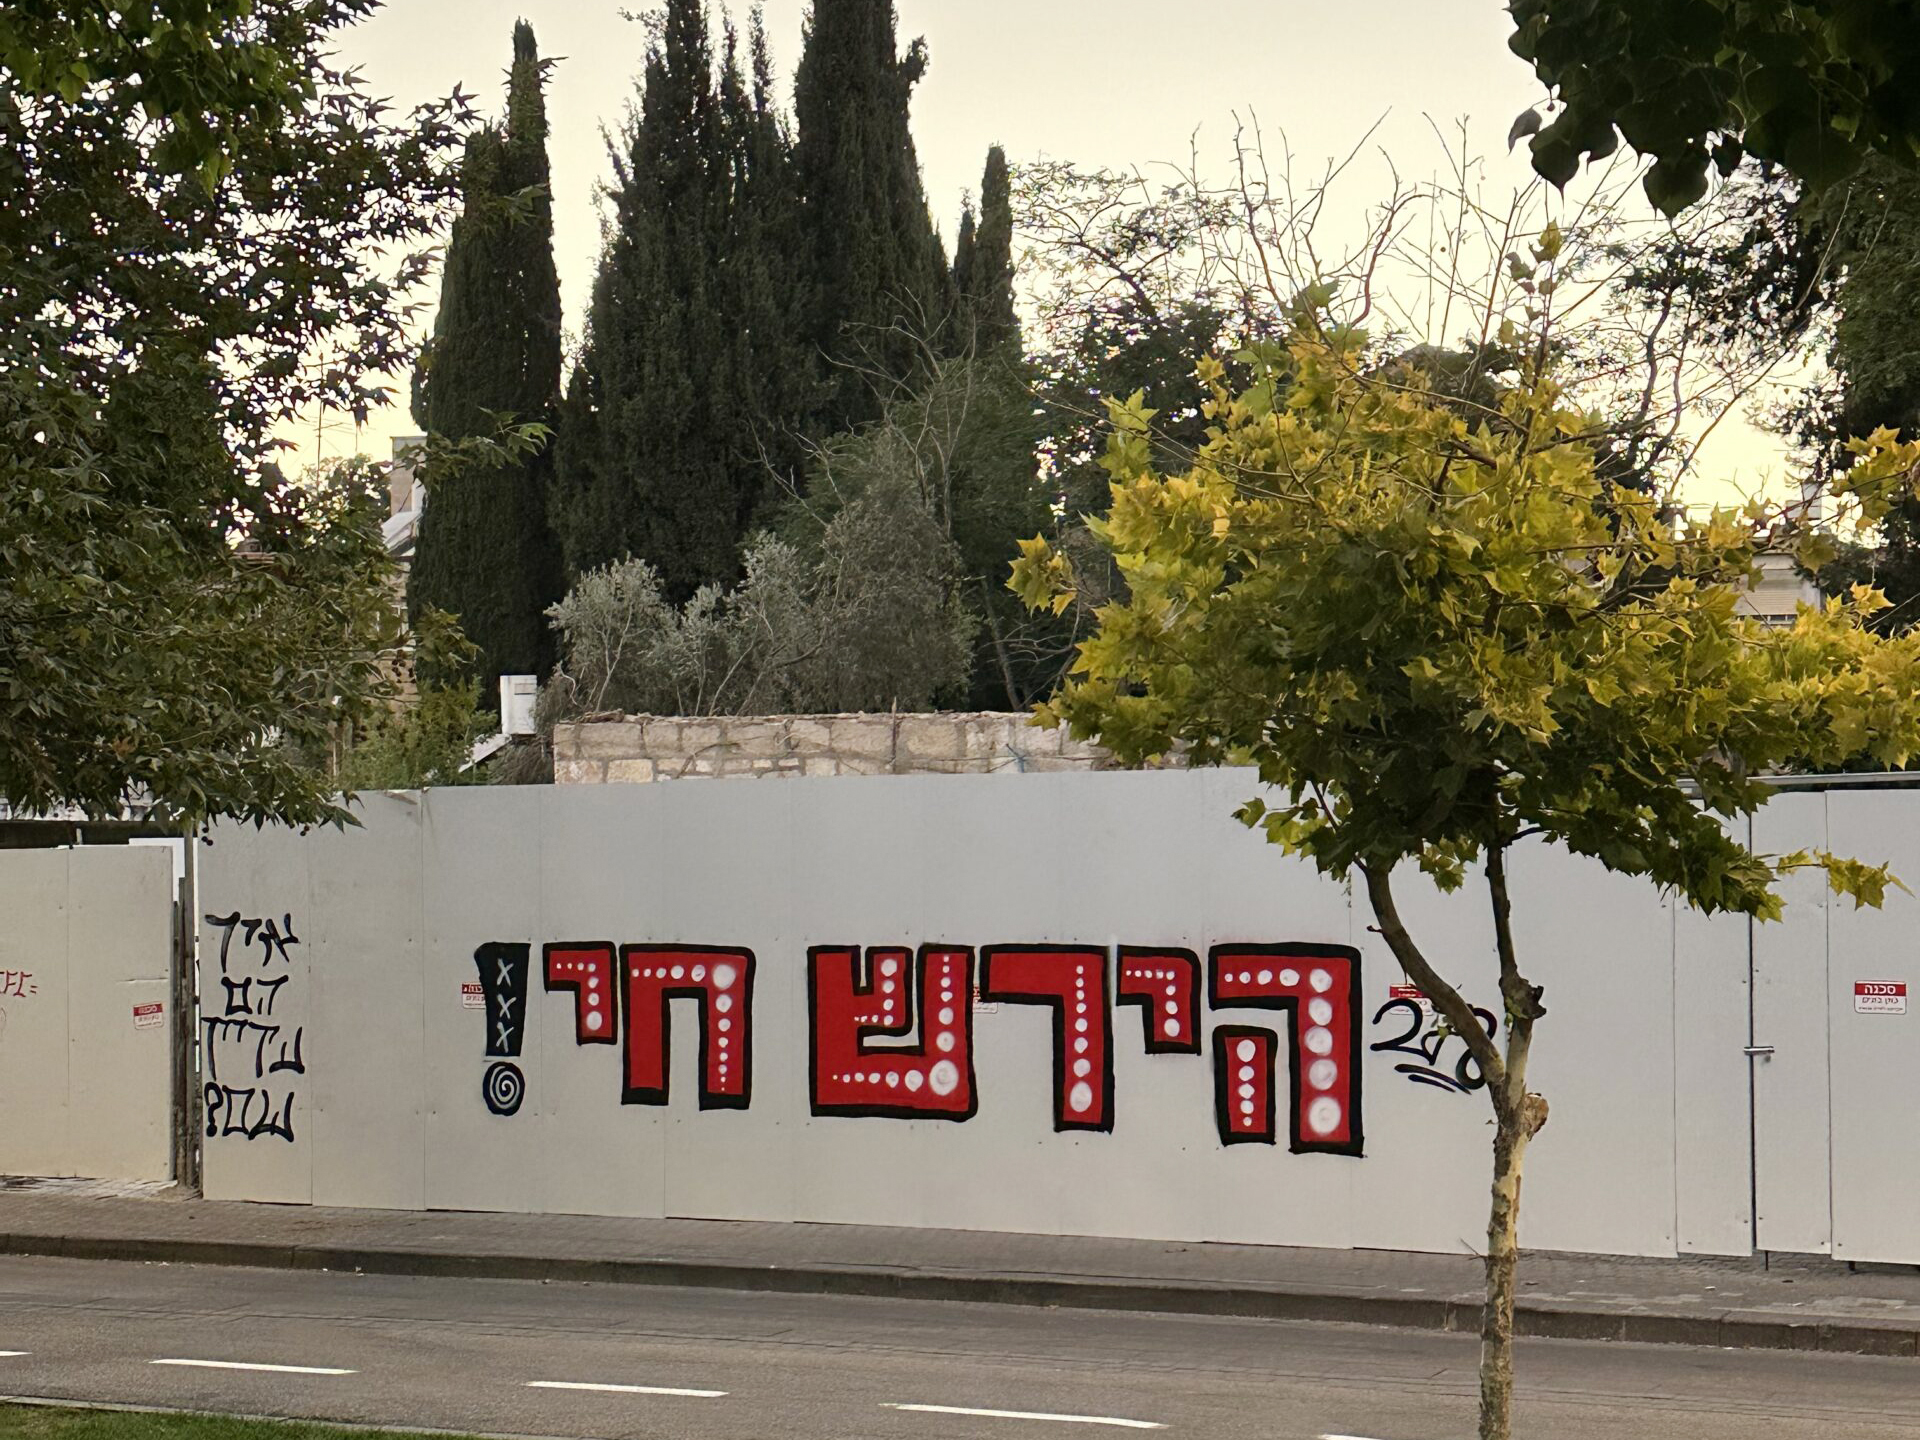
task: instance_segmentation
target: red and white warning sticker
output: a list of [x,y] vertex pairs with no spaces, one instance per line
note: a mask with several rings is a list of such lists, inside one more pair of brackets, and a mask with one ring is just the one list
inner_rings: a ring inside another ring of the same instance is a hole
[[135,1028],[142,1029],[160,1027],[164,1022],[164,1005],[160,1001],[132,1006],[132,1019]]
[[461,999],[463,1007],[469,1009],[485,1009],[485,1001],[483,988],[478,982],[466,982],[461,985]]
[[1393,1001],[1411,1001],[1424,1010],[1432,1011],[1432,1002],[1416,987],[1411,985],[1397,984],[1389,987],[1389,999]]
[[1905,1014],[1907,1007],[1907,985],[1903,982],[1876,982],[1856,981],[1854,985],[1854,1011],[1864,1014]]

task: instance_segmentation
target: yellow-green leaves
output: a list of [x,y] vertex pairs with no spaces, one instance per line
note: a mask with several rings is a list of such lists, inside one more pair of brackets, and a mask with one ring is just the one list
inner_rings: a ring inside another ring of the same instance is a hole
[[[1823,541],[1756,504],[1690,519],[1660,498],[1603,483],[1589,437],[1605,433],[1604,419],[1568,408],[1550,374],[1528,374],[1470,417],[1428,376],[1369,362],[1365,337],[1303,312],[1285,341],[1239,355],[1252,379],[1236,392],[1215,358],[1194,367],[1214,430],[1184,473],[1159,473],[1147,442],[1152,416],[1138,396],[1112,406],[1111,510],[1096,530],[1126,585],[1082,647],[1077,675],[1043,715],[1106,742],[1124,762],[1143,762],[1182,744],[1196,763],[1251,763],[1276,791],[1239,812],[1244,822],[1331,872],[1412,857],[1445,884],[1489,844],[1537,830],[1618,870],[1648,875],[1706,908],[1774,914],[1777,869],[1733,841],[1717,817],[1750,812],[1768,793],[1753,777],[1781,767],[1897,763],[1920,751],[1920,640],[1883,639],[1865,625],[1884,600],[1868,589],[1771,631],[1739,607],[1761,555],[1787,537],[1817,561]],[[1860,515],[1914,477],[1920,451],[1883,432],[1860,442],[1842,492]],[[1040,539],[1024,545],[1011,584],[1031,605],[1064,609],[1078,593],[1071,565]],[[1874,904],[1887,879],[1875,866],[1816,856],[1843,891]],[[1531,246],[1535,265],[1552,264],[1564,241],[1551,227]]]

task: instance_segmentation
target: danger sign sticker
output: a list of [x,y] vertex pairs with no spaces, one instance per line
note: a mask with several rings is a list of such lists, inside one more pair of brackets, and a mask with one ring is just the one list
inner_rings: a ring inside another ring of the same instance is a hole
[[164,1006],[160,1003],[147,1003],[132,1006],[133,1027],[142,1029],[158,1027],[164,1023]]
[[466,982],[461,985],[461,997],[463,1008],[472,1009],[485,1009],[485,1000],[483,986],[474,982]]
[[1857,1014],[1905,1014],[1907,1006],[1907,985],[1903,982],[1854,982],[1854,1008]]

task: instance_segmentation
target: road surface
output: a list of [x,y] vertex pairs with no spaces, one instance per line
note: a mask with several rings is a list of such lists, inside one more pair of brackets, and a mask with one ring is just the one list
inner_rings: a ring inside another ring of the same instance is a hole
[[[0,1257],[0,1394],[579,1440],[1052,1440],[1130,1433],[1223,1440],[1463,1440],[1472,1434],[1475,1339],[1402,1330],[924,1302],[508,1281],[410,1278]],[[1920,1361],[1559,1341],[1522,1342],[1520,1436],[1535,1440],[1788,1440],[1920,1440]]]

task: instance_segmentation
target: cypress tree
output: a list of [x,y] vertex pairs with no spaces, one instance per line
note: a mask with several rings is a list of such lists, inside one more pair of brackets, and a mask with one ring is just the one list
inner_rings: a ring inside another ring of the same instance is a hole
[[[965,313],[972,324],[976,349],[982,355],[1007,349],[1018,352],[1021,338],[1015,303],[1013,276],[1013,221],[1010,173],[1003,147],[996,145],[989,150],[982,182],[980,215],[972,229],[965,267],[956,261],[955,279]],[[963,230],[974,220],[970,210],[963,220]]]
[[814,0],[795,81],[796,148],[814,290],[810,338],[820,353],[843,363],[830,372],[820,418],[826,430],[843,430],[877,418],[879,407],[870,381],[843,362],[879,367],[885,377],[902,379],[913,375],[918,349],[913,337],[932,338],[948,324],[949,269],[928,211],[909,123],[910,92],[927,68],[926,48],[919,40],[899,54],[893,0]]
[[[543,90],[545,72],[531,28],[523,20],[515,27],[505,123],[475,132],[467,145],[462,168],[462,210],[450,237],[434,334],[415,379],[414,419],[432,434],[458,439],[491,432],[495,423],[484,412],[510,415],[515,421],[551,423],[559,396],[561,365],[561,307],[552,247],[552,212]],[[501,468],[460,471],[434,486],[421,521],[406,597],[411,618],[430,605],[453,613],[479,651],[478,674],[485,688],[503,673],[545,673],[555,657],[544,610],[562,594],[558,550],[546,519],[552,457],[544,453]]]
[[647,54],[640,101],[614,150],[614,217],[593,292],[586,343],[566,406],[561,517],[568,567],[574,574],[629,555],[655,565],[669,600],[683,601],[704,584],[737,578],[740,542],[767,487],[768,466],[792,462],[796,410],[810,401],[805,352],[795,334],[800,302],[792,267],[797,235],[788,141],[774,106],[759,16],[754,17],[751,79],[742,74],[736,37],[730,31],[718,78],[705,0],[670,0]]

